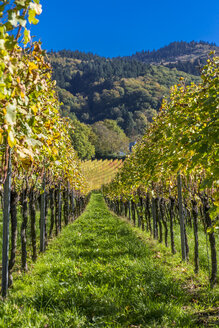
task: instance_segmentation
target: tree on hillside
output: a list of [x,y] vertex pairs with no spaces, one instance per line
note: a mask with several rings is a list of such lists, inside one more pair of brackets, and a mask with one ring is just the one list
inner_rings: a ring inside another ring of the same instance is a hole
[[82,123],[76,119],[74,121],[73,119],[74,130],[71,134],[72,143],[74,148],[77,152],[80,159],[84,160],[87,159],[87,160],[93,158],[95,155],[95,147],[93,143],[96,138],[96,137],[90,126],[83,123]]
[[96,157],[101,158],[116,156],[118,156],[120,152],[122,152],[127,153],[128,149],[129,140],[122,129],[118,126],[116,121],[107,119],[106,120],[97,122],[92,125],[92,128],[97,137],[94,144],[95,145],[96,153]]

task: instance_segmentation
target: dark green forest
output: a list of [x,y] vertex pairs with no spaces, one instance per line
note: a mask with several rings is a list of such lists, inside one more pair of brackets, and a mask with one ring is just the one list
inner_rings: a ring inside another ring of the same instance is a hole
[[193,41],[189,42],[181,41],[179,42],[173,42],[168,45],[161,48],[157,50],[149,51],[144,50],[135,54],[131,56],[131,59],[137,60],[141,62],[152,64],[161,64],[167,67],[171,68],[175,68],[180,71],[199,76],[202,68],[205,64],[207,58],[210,51],[214,51],[219,55],[219,47],[217,47],[215,43],[211,43],[203,41],[197,42]]
[[[51,51],[48,55],[53,68],[53,77],[57,82],[57,88],[58,96],[62,104],[62,115],[70,117],[75,120],[91,125],[94,134],[96,134],[97,128],[93,129],[93,124],[100,121],[109,120],[114,120],[117,124],[125,133],[131,141],[137,140],[144,134],[146,129],[153,119],[160,107],[163,97],[168,97],[170,87],[179,83],[181,77],[183,77],[186,84],[193,82],[198,83],[200,80],[200,67],[204,65],[210,51],[214,50],[218,51],[218,47],[214,44],[210,44],[205,42],[174,42],[169,45],[156,51],[143,51],[132,56],[128,57],[112,58],[112,59],[99,56],[95,54],[77,51],[63,50],[56,52]],[[89,157],[94,153],[89,144]],[[81,145],[75,145],[75,148],[81,149]],[[94,145],[94,137],[90,142]],[[82,157],[86,158],[86,151]],[[101,122],[100,126],[107,125]]]

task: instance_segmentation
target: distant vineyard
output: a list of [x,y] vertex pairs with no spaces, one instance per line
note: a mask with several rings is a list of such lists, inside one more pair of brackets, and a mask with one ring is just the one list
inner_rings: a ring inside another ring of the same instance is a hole
[[97,160],[91,161],[93,160],[86,161],[81,164],[81,169],[86,181],[88,186],[87,188],[88,188],[87,192],[93,190],[95,190],[100,189],[102,185],[109,183],[113,180],[119,168],[120,169],[123,165],[123,161],[121,160],[115,159],[117,160]]

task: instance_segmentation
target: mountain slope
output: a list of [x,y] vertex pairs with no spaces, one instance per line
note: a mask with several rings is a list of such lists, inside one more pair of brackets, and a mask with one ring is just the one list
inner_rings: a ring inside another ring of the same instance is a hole
[[168,45],[157,50],[150,51],[146,51],[138,52],[130,57],[125,57],[134,60],[138,60],[138,61],[150,64],[163,65],[171,68],[175,67],[179,70],[184,71],[191,74],[198,75],[200,74],[200,69],[206,62],[208,56],[211,51],[215,51],[215,54],[219,56],[219,47],[215,44],[202,41],[198,42],[193,41],[189,42],[190,43],[183,41],[179,42],[173,42]]
[[123,128],[127,135],[134,138],[143,134],[148,124],[159,109],[163,97],[168,95],[170,86],[178,83],[181,76],[183,76],[188,84],[193,81],[198,82],[200,78],[182,72],[159,65],[150,65],[139,61],[122,58],[109,59],[95,55],[63,50],[56,53],[53,52],[48,55],[53,67],[53,77],[57,82],[59,98],[63,103],[62,110],[64,115],[68,116],[75,115],[80,120],[86,123],[92,124],[100,120],[109,119],[117,120],[119,126]]

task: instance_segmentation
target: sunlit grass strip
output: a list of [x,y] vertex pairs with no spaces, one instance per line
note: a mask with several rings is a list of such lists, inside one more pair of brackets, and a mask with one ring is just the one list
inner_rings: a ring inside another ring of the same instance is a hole
[[190,327],[194,326],[189,314],[185,312],[184,308],[189,309],[191,298],[186,292],[182,290],[181,285],[173,281],[172,275],[166,272],[163,265],[155,264],[154,253],[141,239],[139,235],[133,231],[132,227],[108,211],[100,194],[93,194],[89,205],[84,213],[74,224],[63,229],[62,234],[50,244],[48,252],[40,258],[31,273],[19,278],[15,284],[8,301],[0,306],[0,327],[57,327],[61,328],[68,327],[115,327],[119,328],[130,327]]

